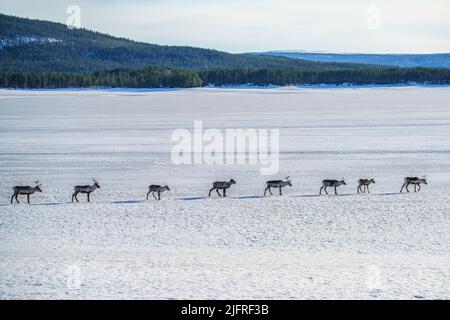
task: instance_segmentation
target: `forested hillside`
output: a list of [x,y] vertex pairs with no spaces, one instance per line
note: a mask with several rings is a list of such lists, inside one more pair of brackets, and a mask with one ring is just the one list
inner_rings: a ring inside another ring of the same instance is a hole
[[349,64],[332,64],[290,59],[282,57],[256,57],[252,55],[234,54],[208,49],[180,46],[163,46],[137,42],[83,29],[69,29],[65,24],[21,18],[0,14],[0,70],[12,72],[89,72],[125,68],[135,69],[150,66],[158,66],[174,68],[197,69],[224,68],[255,68],[290,67],[308,70],[331,70],[346,69],[356,67]]

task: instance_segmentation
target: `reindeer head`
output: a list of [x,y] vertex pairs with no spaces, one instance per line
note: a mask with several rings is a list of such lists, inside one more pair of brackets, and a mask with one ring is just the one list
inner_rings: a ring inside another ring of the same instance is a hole
[[375,183],[375,180],[373,179],[369,179],[369,181],[367,182],[371,183]]
[[41,185],[39,181],[35,181],[35,186],[36,184],[35,188],[37,192],[42,192]]
[[341,178],[340,184],[341,183],[343,185],[347,185],[344,178]]
[[422,178],[423,183],[426,185],[427,185],[427,177],[425,174]]
[[287,184],[292,187],[292,183],[289,175],[288,177],[287,175],[286,180]]
[[100,186],[96,179],[92,179],[94,183],[94,186],[98,188],[100,188]]
[[234,179],[230,179],[230,184],[236,184],[236,181]]

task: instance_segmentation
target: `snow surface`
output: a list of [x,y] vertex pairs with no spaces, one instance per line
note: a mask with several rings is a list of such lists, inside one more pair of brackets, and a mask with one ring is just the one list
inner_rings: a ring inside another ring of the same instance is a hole
[[40,44],[53,43],[60,43],[64,42],[62,40],[49,37],[45,37],[23,36],[15,36],[17,37],[13,38],[0,39],[0,50],[4,48],[5,47],[11,47],[25,44],[36,43]]
[[[450,299],[450,193],[450,88],[405,87],[401,88],[288,88],[255,89],[117,90],[0,91],[0,299],[90,298],[151,299],[215,298],[283,299],[350,298],[373,299]],[[258,165],[208,166],[204,165],[176,166],[170,161],[170,135],[175,128],[192,128],[194,120],[202,120],[205,128],[280,128],[281,155],[280,172],[276,177],[261,176]],[[31,184],[36,178],[42,182],[44,193],[32,196],[32,204],[9,205],[12,185]],[[73,185],[90,183],[92,176],[99,180],[101,188],[92,194],[91,203],[70,204]],[[285,188],[285,195],[263,198],[264,180],[292,176],[293,188]],[[238,182],[229,191],[229,199],[206,198],[212,181],[232,178]],[[420,193],[399,194],[403,177],[428,175],[429,183]],[[338,188],[341,195],[318,196],[320,180],[345,177],[348,185]],[[144,200],[148,184],[168,183],[172,189],[160,202]],[[356,181],[361,177],[376,178],[370,195],[356,195]]]

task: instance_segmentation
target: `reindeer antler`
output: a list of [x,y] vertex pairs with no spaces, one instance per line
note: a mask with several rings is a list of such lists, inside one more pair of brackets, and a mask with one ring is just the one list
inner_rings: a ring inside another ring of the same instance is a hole
[[285,179],[288,181],[290,181],[290,176],[287,176]]
[[37,186],[41,185],[39,184],[41,183],[37,180],[35,181],[34,181]]

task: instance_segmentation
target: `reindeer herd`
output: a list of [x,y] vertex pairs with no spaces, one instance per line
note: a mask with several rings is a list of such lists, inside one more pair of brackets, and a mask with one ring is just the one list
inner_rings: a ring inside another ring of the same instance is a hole
[[[42,192],[40,181],[35,181],[35,186],[15,186],[13,189],[14,192],[11,198],[11,204],[13,204],[14,198],[19,205],[18,196],[21,195],[27,195],[27,202],[30,203],[30,196],[37,192]],[[99,183],[94,178],[92,185],[75,186],[72,196],[72,203],[74,199],[78,202],[77,194],[86,194],[87,198],[87,202],[90,202],[90,194],[100,187]],[[264,191],[264,195],[265,197],[268,191],[273,196],[271,189],[274,188],[279,190],[279,195],[282,196],[282,189],[287,186],[293,187],[290,177],[286,177],[285,180],[271,180],[266,182],[266,187]],[[415,177],[406,177],[400,191],[401,194],[405,188],[408,193],[411,191],[407,188],[411,185],[414,185],[414,192],[420,192],[422,184],[427,185],[427,180],[425,176],[421,178]],[[212,192],[215,190],[220,197],[226,197],[226,190],[236,183],[235,179],[231,179],[228,181],[218,181],[214,182],[208,196],[210,197]],[[337,195],[337,188],[342,185],[347,185],[343,178],[340,180],[323,180],[319,193],[321,195],[323,191],[328,195],[327,188],[333,188],[336,195]],[[150,195],[151,193],[155,200],[161,200],[161,192],[170,191],[169,185],[150,185],[146,197],[147,201]],[[375,179],[359,179],[358,182],[357,193],[370,193],[369,188],[370,184],[375,184]],[[222,194],[218,191],[221,190]]]

